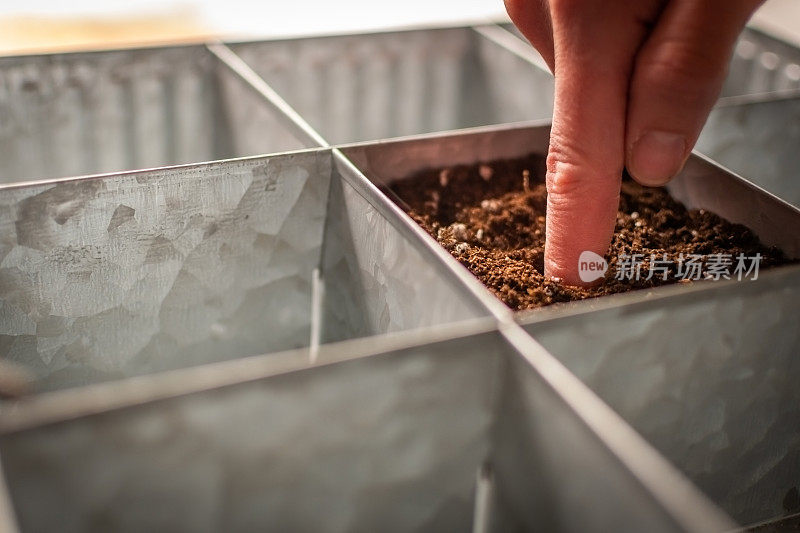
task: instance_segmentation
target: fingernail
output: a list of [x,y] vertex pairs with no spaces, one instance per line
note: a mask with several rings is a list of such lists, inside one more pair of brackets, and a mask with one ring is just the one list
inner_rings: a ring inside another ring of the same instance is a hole
[[684,162],[684,158],[686,142],[684,137],[678,134],[660,131],[648,131],[634,145],[628,167],[629,173],[638,181],[644,185],[655,186],[663,185],[679,172]]

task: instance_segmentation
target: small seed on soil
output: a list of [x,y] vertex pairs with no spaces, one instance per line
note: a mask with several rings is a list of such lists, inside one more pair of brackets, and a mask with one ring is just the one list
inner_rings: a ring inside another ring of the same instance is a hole
[[634,211],[630,214],[630,218],[635,220],[639,218],[639,213],[635,211]]
[[450,226],[453,233],[454,238],[460,241],[466,241],[468,238],[468,234],[466,225],[462,223],[455,223]]
[[476,239],[478,240],[482,240],[484,236],[484,231],[481,227],[481,229],[478,229],[476,233]]
[[482,164],[479,168],[479,174],[483,180],[488,181],[492,179],[494,172],[492,168],[488,165]]
[[492,199],[482,200],[480,205],[482,209],[490,213],[495,214],[499,213],[502,209],[502,206],[499,201]]

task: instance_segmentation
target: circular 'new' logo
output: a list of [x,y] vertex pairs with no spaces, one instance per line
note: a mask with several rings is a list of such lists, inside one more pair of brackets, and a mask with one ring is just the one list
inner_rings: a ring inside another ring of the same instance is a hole
[[578,264],[578,274],[580,279],[585,283],[589,283],[594,281],[603,277],[608,268],[608,263],[603,257],[591,251],[582,251],[579,257]]

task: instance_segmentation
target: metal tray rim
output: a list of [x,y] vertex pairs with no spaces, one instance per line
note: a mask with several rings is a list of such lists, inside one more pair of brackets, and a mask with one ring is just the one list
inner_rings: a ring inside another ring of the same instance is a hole
[[382,355],[396,350],[413,348],[486,333],[499,332],[496,319],[490,316],[457,322],[347,340],[319,345],[313,363],[311,347],[262,354],[149,374],[42,393],[0,402],[0,436],[37,427],[196,393],[359,359]]
[[[565,318],[621,308],[631,309],[654,302],[665,302],[682,299],[688,296],[696,297],[718,291],[724,291],[740,282],[736,280],[722,280],[711,283],[703,281],[685,285],[673,284],[592,298],[584,300],[554,304],[543,308],[523,310],[515,313],[515,320],[522,325],[529,325],[560,320]],[[800,264],[789,264],[772,268],[767,271],[760,272],[758,280],[746,282],[757,284],[763,277],[768,280],[792,275],[800,272]]]
[[437,23],[427,24],[414,24],[401,26],[369,29],[365,31],[353,30],[347,30],[342,32],[309,34],[283,35],[272,37],[264,37],[220,38],[217,42],[233,47],[247,45],[301,41],[312,39],[328,39],[342,37],[365,37],[396,34],[404,34],[416,32],[443,30],[474,30],[479,27],[497,25],[503,23],[488,19],[476,19],[455,21],[450,24],[441,24]]
[[225,159],[219,159],[181,164],[160,166],[147,168],[91,174],[22,181],[18,182],[0,183],[0,192],[8,190],[55,185],[63,183],[96,180],[102,180],[148,173],[199,169],[205,167],[222,164],[230,164],[302,154],[330,152],[331,148],[323,146],[263,154],[251,155]]
[[800,98],[800,88],[794,88],[792,89],[785,89],[777,91],[764,92],[723,97],[718,100],[713,108],[725,108],[766,103],[780,102]]

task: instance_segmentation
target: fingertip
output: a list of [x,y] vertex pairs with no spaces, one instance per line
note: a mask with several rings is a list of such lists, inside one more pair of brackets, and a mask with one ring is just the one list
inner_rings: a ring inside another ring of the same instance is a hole
[[[604,276],[608,268],[608,264],[602,254],[589,250],[584,250],[570,260],[560,261],[545,254],[544,269],[545,277],[561,284],[574,287],[587,288],[602,284]],[[593,265],[590,269],[588,265]]]
[[571,269],[555,261],[546,259],[545,260],[545,277],[553,281],[566,285],[576,287],[582,287],[591,285],[580,280],[575,267]]
[[[574,201],[553,203],[548,197],[548,209],[544,261],[545,277],[556,278],[563,284],[578,287],[588,287],[598,283],[608,266],[604,257],[608,250],[612,237],[619,203],[618,196],[608,201],[600,201],[600,195],[593,195],[588,198],[573,198]],[[619,191],[618,180],[610,180],[614,184]]]

